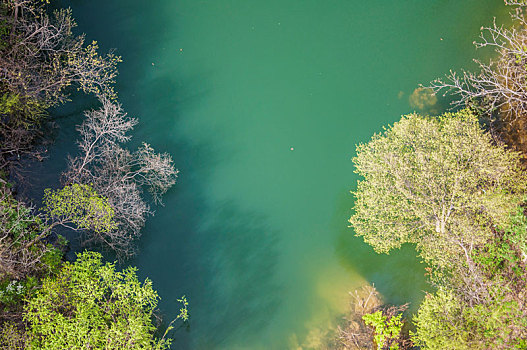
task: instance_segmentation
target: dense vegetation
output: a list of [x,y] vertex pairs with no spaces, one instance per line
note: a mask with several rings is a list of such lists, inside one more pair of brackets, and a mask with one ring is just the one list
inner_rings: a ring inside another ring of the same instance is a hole
[[[521,7],[512,15],[518,26],[511,29],[496,25],[484,29],[477,47],[496,46],[497,58],[489,63],[479,62],[480,72],[452,73],[445,78],[434,81],[431,86],[436,92],[444,90],[461,96],[453,103],[466,109],[434,117],[411,114],[373,137],[368,143],[358,145],[355,160],[356,172],[362,177],[354,193],[356,200],[350,223],[358,234],[377,251],[387,253],[405,243],[413,243],[427,266],[427,272],[436,292],[427,294],[413,320],[415,332],[405,332],[403,327],[395,327],[401,320],[401,316],[388,315],[379,307],[371,309],[358,323],[371,326],[357,333],[366,341],[362,344],[349,342],[343,345],[347,349],[373,348],[390,349],[418,347],[424,349],[527,349],[527,306],[526,302],[527,266],[527,229],[525,152],[525,138],[527,134],[525,80],[527,76],[527,55],[525,45],[527,34],[525,15]],[[409,335],[412,342],[394,343],[394,338],[404,339]],[[524,1],[510,1],[516,5],[525,6]],[[487,121],[485,130],[478,120]],[[341,337],[347,334],[341,330]]]
[[[171,341],[165,339],[155,340],[152,336],[156,329],[152,322],[153,314],[159,298],[153,289],[151,281],[138,282],[134,268],[128,268],[121,272],[117,272],[113,264],[102,264],[100,253],[86,252],[79,255],[75,263],[65,263],[57,275],[44,280],[41,288],[29,301],[25,308],[24,320],[29,324],[28,340],[30,348],[55,349],[69,348],[144,349],[165,349]],[[177,317],[186,318],[184,313]]]
[[519,153],[507,150],[504,146],[495,144],[489,134],[479,127],[477,119],[466,109],[454,114],[446,114],[437,118],[414,115],[405,116],[382,134],[374,136],[369,143],[358,146],[355,161],[357,172],[365,178],[359,184],[356,192],[355,213],[350,220],[358,235],[362,235],[378,252],[387,252],[406,243],[414,243],[420,255],[429,265],[430,279],[439,292],[426,298],[414,320],[417,330],[413,340],[423,348],[438,349],[463,349],[508,348],[518,345],[526,337],[527,313],[521,292],[524,287],[524,266],[523,257],[527,235],[522,212],[517,212],[525,197],[525,173],[521,166]]
[[[83,35],[75,35],[72,29],[76,26],[69,9],[50,11],[41,0],[1,0],[0,5],[0,170],[0,315],[0,349],[166,349],[172,341],[166,336],[175,321],[188,319],[186,297],[179,299],[183,307],[160,339],[156,338],[156,326],[159,320],[155,313],[159,297],[152,287],[152,281],[138,282],[134,267],[117,271],[114,264],[103,263],[100,253],[88,252],[79,253],[75,262],[63,262],[63,252],[68,242],[56,232],[58,227],[77,232],[86,245],[96,243],[112,250],[122,259],[135,253],[134,244],[151,210],[142,190],[149,190],[153,203],[159,203],[163,194],[175,183],[177,173],[170,155],[157,153],[146,143],[135,152],[128,151],[122,144],[130,139],[128,133],[137,122],[123,112],[113,88],[120,58],[112,53],[100,55],[96,41],[86,45]],[[16,178],[17,164],[22,157],[42,159],[37,144],[44,139],[41,129],[46,126],[48,109],[67,102],[72,87],[94,96],[102,105],[100,109],[86,112],[84,122],[78,126],[80,154],[71,156],[62,180],[63,188],[45,190],[42,207],[36,209],[16,198],[8,179]]]

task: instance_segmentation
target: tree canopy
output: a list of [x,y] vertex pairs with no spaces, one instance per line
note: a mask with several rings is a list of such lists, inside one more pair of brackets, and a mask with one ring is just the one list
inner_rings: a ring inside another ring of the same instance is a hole
[[494,143],[490,135],[481,128],[477,119],[467,108],[457,113],[447,113],[439,117],[424,117],[417,114],[407,115],[380,134],[375,134],[368,143],[357,145],[357,156],[353,159],[357,173],[363,177],[354,193],[356,198],[353,216],[349,220],[357,234],[361,236],[379,252],[386,252],[406,242],[416,243],[423,259],[444,267],[461,258],[470,264],[470,254],[475,246],[484,242],[491,236],[491,229],[493,225],[506,223],[509,214],[518,204],[525,189],[525,175],[521,167],[518,154]]
[[427,295],[414,320],[416,332],[411,339],[423,349],[497,349],[524,348],[527,343],[526,329],[527,321],[524,294],[526,283],[527,218],[521,205],[525,198],[526,174],[520,162],[520,155],[495,142],[490,134],[483,130],[470,110],[465,109],[455,113],[447,113],[439,117],[424,117],[417,114],[410,114],[357,148],[357,156],[353,159],[357,173],[363,177],[354,193],[356,198],[355,211],[350,221],[357,234],[361,236],[379,252],[388,252],[406,242],[415,243],[420,255],[431,265],[428,269],[432,282],[438,289],[437,293]]
[[[40,290],[29,301],[25,309],[24,319],[28,326],[29,348],[52,349],[166,349],[171,341],[165,339],[154,339],[156,327],[153,323],[154,312],[159,298],[148,279],[143,283],[138,281],[135,268],[127,268],[121,272],[115,271],[115,265],[110,263],[103,264],[99,253],[85,252],[78,255],[78,259],[73,263],[66,262],[58,274],[54,277],[45,279]],[[186,319],[186,301],[183,297],[184,307],[178,318]]]
[[[84,252],[75,263],[63,262],[63,249],[67,241],[53,230],[61,226],[88,233],[90,239],[105,243],[116,250],[120,257],[134,253],[133,240],[138,237],[148,215],[153,213],[142,194],[147,189],[153,202],[160,203],[162,196],[176,181],[177,173],[170,155],[156,152],[146,142],[133,153],[120,146],[131,138],[127,133],[138,123],[123,112],[113,86],[117,75],[117,65],[122,59],[111,51],[100,55],[97,41],[85,42],[85,36],[74,34],[75,23],[71,9],[48,8],[49,0],[0,0],[0,349],[166,349],[171,341],[165,337],[175,321],[188,319],[186,297],[177,300],[183,304],[178,316],[170,324],[161,339],[155,339],[154,311],[159,300],[150,280],[139,283],[133,267],[118,273],[113,264],[102,264],[100,254]],[[35,147],[50,136],[46,129],[53,126],[47,122],[48,108],[68,102],[72,87],[99,98],[103,105],[100,110],[86,112],[86,119],[79,127],[81,138],[78,142],[81,154],[71,158],[60,189],[45,191],[42,208],[38,209],[19,201],[4,177],[23,178],[15,165],[25,154],[43,162],[46,147]]]
[[57,190],[46,189],[44,199],[44,211],[53,219],[64,224],[73,223],[80,229],[90,229],[99,232],[108,232],[116,228],[116,224],[114,220],[114,210],[108,203],[107,199],[99,195],[91,186],[82,184],[73,184]]
[[72,85],[85,92],[112,98],[116,96],[113,86],[117,73],[116,66],[122,59],[111,52],[105,55],[99,55],[97,41],[86,45],[84,35],[73,35],[73,29],[76,25],[69,8],[56,10],[50,16],[40,1],[28,1],[12,0],[0,2],[0,95],[11,102],[3,106],[9,106],[9,114],[16,123],[31,123],[44,114],[46,108],[65,102],[68,98],[67,88]]
[[2,299],[2,283],[7,279],[11,278],[19,282],[30,276],[40,276],[55,271],[60,265],[62,255],[61,248],[62,239],[56,242],[56,247],[49,242],[42,239],[48,233],[41,234],[49,228],[40,216],[34,214],[31,208],[16,200],[7,185],[0,184],[0,305],[7,302]]

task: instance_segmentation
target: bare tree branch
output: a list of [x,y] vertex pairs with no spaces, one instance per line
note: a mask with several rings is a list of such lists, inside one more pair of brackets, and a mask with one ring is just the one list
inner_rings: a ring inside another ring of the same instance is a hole
[[103,97],[100,100],[102,105],[100,109],[86,112],[86,120],[78,127],[81,137],[78,143],[80,155],[69,160],[69,166],[64,178],[66,183],[91,184],[98,193],[107,198],[110,205],[115,211],[115,219],[118,224],[117,229],[102,234],[92,233],[90,240],[103,242],[123,256],[128,256],[134,254],[134,241],[138,237],[148,215],[153,214],[149,206],[143,198],[143,189],[148,189],[155,203],[161,203],[161,197],[175,183],[178,171],[174,167],[173,161],[169,154],[156,154],[152,147],[145,143],[135,152],[130,152],[120,146],[131,138],[127,133],[137,124],[137,120],[129,117],[123,111],[121,105]]
[[495,19],[491,27],[483,27],[480,36],[480,41],[474,42],[475,48],[492,47],[498,54],[498,59],[484,63],[478,60],[473,60],[479,65],[480,73],[474,73],[462,70],[461,74],[452,71],[443,79],[434,80],[430,85],[435,93],[450,93],[461,97],[452,103],[457,106],[478,103],[491,112],[499,111],[513,118],[525,115],[527,108],[527,72],[525,68],[527,64],[527,35],[525,19],[519,13],[514,13],[513,18],[519,23],[519,27],[506,28],[497,25]]

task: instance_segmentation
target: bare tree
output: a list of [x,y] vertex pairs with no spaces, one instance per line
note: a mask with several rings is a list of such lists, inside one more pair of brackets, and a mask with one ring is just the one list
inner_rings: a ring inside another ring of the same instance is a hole
[[0,166],[10,165],[22,155],[30,155],[40,160],[41,154],[34,150],[34,142],[39,133],[39,124],[46,115],[46,108],[67,102],[69,87],[76,87],[85,92],[113,99],[116,95],[112,87],[117,74],[116,64],[122,60],[111,52],[106,55],[99,55],[97,51],[98,47],[96,42],[86,45],[84,35],[74,35],[72,30],[76,25],[71,15],[71,9],[55,10],[52,15],[48,15],[41,2],[32,0],[0,0]]
[[338,339],[343,349],[375,349],[373,338],[373,330],[363,322],[362,317],[366,314],[371,313],[377,310],[381,307],[382,303],[378,292],[374,286],[366,285],[350,294],[351,298],[350,307],[350,312],[344,325],[338,327]]
[[131,138],[128,134],[137,123],[136,119],[127,117],[119,103],[113,102],[102,96],[101,101],[102,105],[100,109],[85,112],[86,120],[78,127],[81,137],[78,143],[81,153],[76,157],[70,158],[68,170],[63,176],[67,184],[76,183],[93,184],[94,189],[101,195],[107,198],[110,205],[115,211],[115,219],[118,225],[117,229],[101,234],[94,232],[90,239],[102,241],[120,254],[126,256],[134,253],[134,240],[138,237],[148,215],[153,214],[149,206],[143,198],[143,190],[148,189],[155,203],[161,203],[161,197],[175,183],[178,171],[174,167],[171,156],[166,153],[155,153],[152,147],[145,143],[135,152],[131,152],[120,146]]
[[[495,18],[492,26],[482,27],[479,40],[474,42],[475,48],[493,48],[497,54],[497,58],[491,60],[487,63],[474,59],[479,68],[479,72],[471,72],[463,70],[459,73],[452,71],[444,78],[434,80],[429,87],[433,89],[435,93],[452,94],[460,98],[453,101],[454,106],[469,106],[477,110],[481,114],[486,115],[500,133],[503,140],[507,143],[527,152],[527,25],[522,6],[510,14],[517,25],[510,28],[497,25]],[[506,4],[525,6],[525,1],[509,0]]]
[[525,0],[504,0],[504,2],[506,5],[519,6],[527,6],[527,1]]
[[75,36],[72,31],[76,24],[71,15],[71,9],[56,10],[51,17],[47,15],[43,8],[36,5],[34,1],[11,0],[4,0],[2,5],[9,10],[2,20],[11,25],[10,33],[2,38],[0,62],[0,83],[3,91],[15,95],[25,101],[38,104],[45,108],[67,101],[66,88],[73,84],[86,92],[109,97],[116,96],[112,86],[117,74],[116,65],[121,58],[111,53],[101,57],[97,52],[98,47],[96,41],[86,46],[84,36]]
[[[396,316],[402,313],[408,308],[408,304],[397,306],[389,306],[383,303],[379,293],[373,285],[364,285],[363,287],[351,293],[350,312],[344,325],[338,327],[338,338],[340,346],[339,349],[346,350],[355,350],[380,349],[374,340],[374,331],[371,327],[367,326],[363,319],[365,315],[380,311],[387,321]],[[401,334],[393,341],[399,346],[392,348],[405,349],[410,349],[413,345],[406,334]],[[391,345],[385,344],[381,349],[392,349]]]
[[476,48],[491,47],[495,49],[498,54],[498,58],[485,63],[475,59],[480,69],[478,73],[469,72],[463,70],[461,74],[452,71],[443,79],[438,79],[432,82],[430,87],[436,92],[451,93],[461,98],[453,102],[456,106],[478,103],[490,112],[499,111],[512,119],[518,117],[526,116],[527,110],[527,72],[526,68],[527,62],[527,52],[526,48],[527,42],[527,23],[520,12],[513,12],[513,18],[519,23],[518,27],[507,28],[503,26],[498,26],[494,20],[493,25],[489,27],[481,27],[480,41],[474,43]]

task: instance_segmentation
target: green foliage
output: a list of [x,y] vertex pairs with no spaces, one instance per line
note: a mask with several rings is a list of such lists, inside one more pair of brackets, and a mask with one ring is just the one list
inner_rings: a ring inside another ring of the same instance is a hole
[[114,210],[108,203],[107,199],[99,195],[91,186],[82,184],[73,184],[57,190],[46,189],[44,197],[44,210],[46,214],[63,222],[74,223],[79,229],[89,229],[98,232],[109,232],[118,227],[114,220]]
[[97,96],[104,96],[109,99],[113,100],[118,97],[113,87],[117,70],[117,64],[123,61],[121,57],[116,55],[111,52],[105,56],[101,56],[98,52],[99,47],[96,41],[94,41],[78,52],[74,52],[67,57],[68,66],[75,70],[84,73],[77,76],[78,89],[86,93],[92,93]]
[[0,286],[0,304],[11,305],[19,302],[25,291],[24,289],[24,285],[16,280],[5,280]]
[[426,117],[415,114],[405,116],[382,134],[374,135],[369,143],[357,146],[357,155],[353,160],[358,174],[364,177],[355,191],[355,212],[350,221],[357,234],[361,236],[379,252],[386,252],[399,247],[405,242],[416,243],[422,257],[442,267],[450,266],[466,255],[471,247],[486,242],[492,235],[492,224],[504,224],[511,212],[520,202],[527,181],[519,160],[519,154],[507,150],[501,146],[495,145],[490,135],[483,131],[476,118],[468,109],[455,113],[448,113],[436,118]]
[[189,317],[188,310],[188,308],[187,308],[189,304],[187,300],[186,296],[182,296],[181,298],[177,299],[178,302],[182,304],[182,306],[179,311],[181,311],[180,312],[176,319],[180,319],[184,321],[188,321]]
[[[116,93],[113,87],[117,73],[117,65],[122,59],[111,52],[105,55],[99,54],[96,41],[86,45],[84,35],[78,36],[74,35],[72,30],[76,25],[70,9],[59,9],[52,12],[46,10],[44,4],[49,1],[25,1],[13,3],[0,2],[0,64],[4,70],[0,81],[0,114],[9,115],[2,121],[10,127],[31,129],[38,125],[48,108],[68,101],[68,88],[74,86],[87,93],[112,99],[116,98]],[[18,15],[14,22],[12,8],[16,6]]]
[[474,259],[489,279],[499,279],[503,282],[507,280],[511,281],[520,288],[524,287],[527,281],[527,271],[525,261],[527,257],[527,218],[523,212],[523,208],[518,208],[517,213],[511,216],[510,221],[503,229],[497,229],[495,237],[473,253]]
[[413,320],[416,326],[416,332],[412,334],[414,343],[423,349],[436,350],[450,349],[451,350],[476,350],[482,348],[472,342],[470,330],[462,316],[462,303],[454,296],[452,292],[439,290],[435,295],[428,294],[419,309],[417,315]]
[[527,6],[527,0],[504,0],[505,4],[508,5],[523,6]]
[[4,93],[0,98],[0,114],[10,114],[14,112],[15,107],[19,102],[19,95],[17,94]]
[[[116,271],[114,264],[101,262],[101,255],[94,252],[83,252],[74,263],[66,263],[56,277],[44,280],[42,287],[28,303],[25,309],[24,319],[28,326],[28,333],[31,340],[29,349],[166,349],[171,341],[165,339],[157,340],[153,337],[156,327],[152,324],[153,313],[158,303],[158,295],[152,288],[152,282],[147,279],[143,284],[138,281],[135,268],[130,267],[120,272]],[[186,299],[182,298],[185,302],[184,308],[186,316]]]
[[[34,216],[31,209],[14,199],[7,185],[0,185],[0,349],[25,349],[25,335],[24,328],[21,323],[21,314],[24,301],[30,298],[34,294],[40,283],[40,278],[55,273],[61,264],[62,254],[61,248],[65,240],[59,236],[56,247],[44,240],[47,234],[42,235],[47,227],[38,216]],[[14,323],[7,322],[8,319]]]
[[416,331],[413,335],[413,341],[423,349],[437,350],[442,349],[465,350],[490,349],[525,349],[527,345],[524,332],[527,326],[527,320],[517,302],[511,300],[497,285],[497,290],[492,291],[493,297],[491,301],[471,306],[467,305],[450,290],[440,290],[434,295],[428,295],[422,303],[414,320]]
[[47,226],[43,223],[40,217],[33,214],[31,210],[13,198],[7,187],[0,186],[0,243],[0,285],[14,279],[21,281],[30,275],[41,276],[56,272],[61,263],[62,255],[61,249],[67,242],[59,235],[55,246],[43,240],[48,234],[41,235],[47,230]]
[[388,318],[388,317],[382,314],[384,313],[380,310],[370,314],[365,314],[362,318],[366,325],[371,326],[374,330],[374,340],[378,350],[388,349],[391,350],[398,350],[400,349],[399,345],[395,342],[400,336],[403,325],[402,314]]
[[4,312],[7,308],[15,306],[23,301],[23,299],[28,297],[34,292],[34,288],[38,285],[38,281],[36,277],[30,276],[21,281],[13,279],[7,279],[0,283],[0,305],[4,306]]
[[0,350],[22,350],[26,349],[26,340],[25,333],[19,329],[17,327],[13,322],[7,322],[2,324],[2,327],[0,327]]
[[[406,116],[382,133],[374,136],[370,142],[357,146],[357,156],[354,160],[358,173],[364,177],[358,184],[354,214],[350,220],[358,235],[362,236],[379,252],[388,252],[406,242],[415,243],[421,255],[431,266],[433,282],[439,288],[438,293],[427,295],[414,319],[416,329],[412,340],[422,349],[521,349],[527,347],[527,313],[525,288],[527,283],[527,219],[519,206],[525,195],[526,175],[520,163],[520,155],[494,143],[490,135],[483,131],[474,115],[466,109],[454,114],[449,113],[437,118],[424,117],[414,114]],[[386,323],[381,314],[376,312],[363,319],[376,329]],[[379,337],[378,344],[386,338]]]
[[[7,48],[8,42],[7,37],[9,34],[10,29],[8,21],[4,19],[0,19],[0,50],[3,50]],[[2,11],[1,7],[0,11]]]
[[519,337],[521,330],[526,330],[527,324],[527,319],[523,314],[517,302],[508,299],[504,295],[496,298],[493,302],[480,304],[465,309],[463,316],[467,323],[468,327],[472,327],[472,334],[474,334],[474,338],[479,338],[485,349],[496,349],[505,345],[505,348],[521,348],[525,349],[526,343],[525,335]]
[[12,127],[21,127],[25,129],[29,129],[39,124],[44,116],[46,115],[46,110],[49,106],[38,100],[29,96],[22,96],[18,93],[6,92],[0,96],[0,115],[7,115],[11,117],[9,120]]

